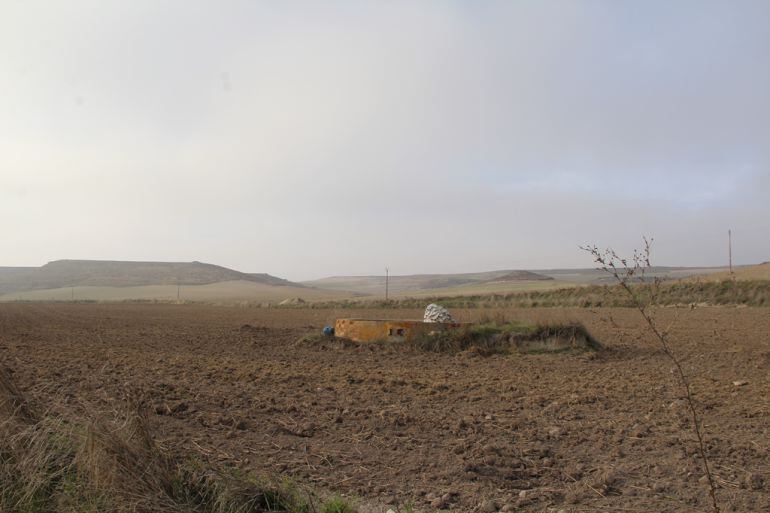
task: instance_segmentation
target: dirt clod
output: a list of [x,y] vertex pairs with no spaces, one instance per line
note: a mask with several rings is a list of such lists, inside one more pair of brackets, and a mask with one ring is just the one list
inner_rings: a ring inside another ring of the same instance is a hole
[[493,501],[483,501],[478,507],[477,511],[480,513],[495,513],[498,509],[497,504]]
[[746,476],[744,481],[748,489],[753,490],[759,490],[763,489],[765,480],[761,474],[755,473],[750,473],[746,475]]

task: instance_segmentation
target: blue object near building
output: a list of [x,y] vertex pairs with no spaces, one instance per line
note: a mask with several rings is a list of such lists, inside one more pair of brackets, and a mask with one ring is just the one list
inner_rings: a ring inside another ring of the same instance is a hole
[[324,335],[329,336],[333,336],[335,332],[334,327],[330,326],[325,326],[322,331]]

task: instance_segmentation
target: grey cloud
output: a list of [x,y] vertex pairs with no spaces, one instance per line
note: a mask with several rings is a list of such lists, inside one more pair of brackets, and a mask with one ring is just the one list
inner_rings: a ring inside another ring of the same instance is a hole
[[770,259],[770,209],[767,205],[770,126],[770,69],[764,64],[770,49],[767,2],[373,2],[304,3],[112,2],[80,1],[59,4],[20,2],[6,8],[0,23],[0,213],[5,242],[3,264],[34,264],[62,257],[207,260],[249,271],[265,271],[297,279],[333,274],[378,272],[385,262],[401,272],[456,271],[504,267],[584,266],[590,263],[575,247],[586,241],[630,247],[643,234],[656,236],[659,263],[703,265],[723,263],[724,231],[736,229],[736,259],[745,263]]

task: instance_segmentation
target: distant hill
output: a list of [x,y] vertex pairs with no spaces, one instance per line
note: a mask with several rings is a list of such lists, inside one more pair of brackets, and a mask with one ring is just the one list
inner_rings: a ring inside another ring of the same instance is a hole
[[57,260],[36,268],[0,268],[0,294],[15,292],[72,287],[129,287],[149,285],[203,285],[223,282],[242,281],[280,287],[285,286],[303,287],[286,280],[262,273],[256,274],[244,273],[216,265],[199,262],[147,262],[76,260]]
[[38,268],[30,267],[0,267],[0,280],[4,277],[23,274],[30,272]]
[[487,281],[490,283],[495,282],[531,281],[537,281],[554,280],[554,278],[552,277],[539,274],[529,271],[520,270],[516,271],[513,271],[502,276]]
[[[529,271],[521,270],[504,270],[472,273],[450,274],[429,274],[398,276],[391,276],[389,280],[389,292],[394,297],[421,297],[435,295],[469,295],[489,293],[504,293],[531,290],[541,290],[591,284],[612,283],[612,278],[605,273],[595,269],[554,269]],[[304,285],[335,291],[348,291],[366,295],[379,296],[384,295],[385,285],[385,276],[337,276],[302,282]],[[720,271],[725,268],[652,267],[648,275],[666,280],[683,278],[695,275],[706,275]]]

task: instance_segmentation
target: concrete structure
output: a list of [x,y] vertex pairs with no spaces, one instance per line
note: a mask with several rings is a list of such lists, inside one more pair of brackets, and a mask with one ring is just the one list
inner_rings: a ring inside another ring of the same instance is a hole
[[426,322],[419,320],[385,320],[363,319],[338,319],[335,324],[335,336],[359,342],[387,341],[398,342],[411,340],[420,335],[427,335],[433,332],[444,331],[463,328],[470,325],[470,323],[445,322]]

